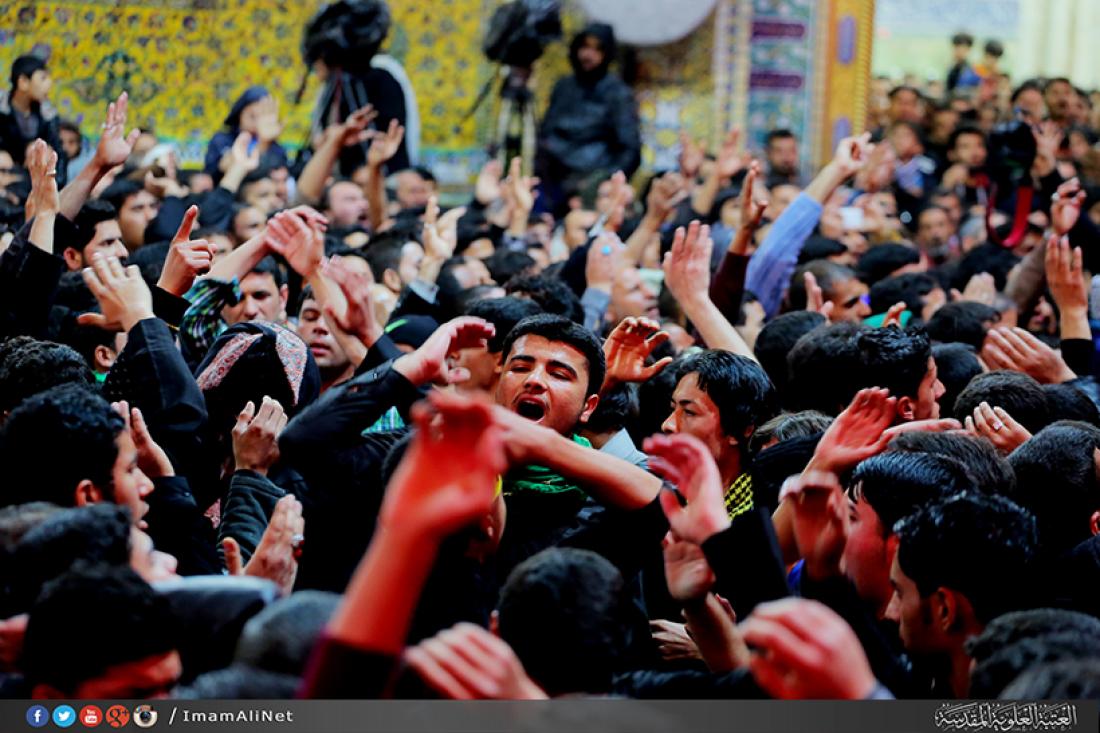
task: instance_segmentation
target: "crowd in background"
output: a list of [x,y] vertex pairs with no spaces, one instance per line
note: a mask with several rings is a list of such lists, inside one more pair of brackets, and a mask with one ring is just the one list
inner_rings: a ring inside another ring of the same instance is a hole
[[202,169],[183,169],[172,146],[129,124],[127,94],[109,103],[101,130],[79,130],[49,105],[52,78],[67,73],[32,55],[16,59],[0,109],[0,679],[5,696],[76,699],[351,697],[541,698],[580,694],[652,698],[1100,698],[1100,392],[1091,273],[1100,273],[1100,172],[1094,95],[1065,79],[1011,80],[999,70],[1000,43],[986,43],[982,63],[970,65],[973,38],[959,33],[944,83],[900,84],[874,79],[867,133],[841,140],[825,166],[807,171],[797,135],[777,128],[754,158],[733,129],[713,149],[685,134],[677,170],[640,172],[641,142],[631,89],[612,72],[614,32],[595,24],[571,43],[572,74],[559,81],[540,123],[536,159],[485,163],[464,205],[442,211],[432,171],[407,165],[402,121],[368,105],[323,125],[305,156],[283,147],[279,102],[260,86],[245,91],[213,134]]

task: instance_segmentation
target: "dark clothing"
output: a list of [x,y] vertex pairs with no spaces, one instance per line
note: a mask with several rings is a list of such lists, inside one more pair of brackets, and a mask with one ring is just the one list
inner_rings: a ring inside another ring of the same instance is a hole
[[187,479],[181,476],[154,479],[154,490],[148,497],[149,511],[145,518],[149,526],[148,532],[156,548],[174,556],[178,562],[177,572],[183,576],[204,575],[216,575],[222,573],[222,564],[216,549],[214,527],[198,507],[188,485]]
[[[408,120],[403,86],[387,70],[372,67],[364,75],[360,76],[337,72],[330,76],[321,94],[319,105],[314,114],[314,134],[334,124],[345,121],[352,113],[368,104],[372,105],[377,115],[373,123],[374,130],[386,130],[393,119],[403,126]],[[339,172],[346,177],[350,177],[354,171],[366,163],[366,152],[369,143],[344,148],[339,160]],[[406,140],[403,139],[397,152],[385,165],[388,174],[405,169],[411,166]],[[336,116],[331,115],[335,108]]]
[[188,208],[192,205],[198,205],[200,209],[197,227],[214,229],[220,231],[228,231],[232,229],[233,209],[237,202],[233,194],[226,189],[219,186],[210,191],[199,195],[190,195],[185,198],[171,197],[165,198],[155,219],[148,224],[145,233],[145,242],[149,245],[160,242],[169,242],[175,235]]
[[227,498],[221,513],[221,521],[218,528],[218,544],[227,537],[232,537],[240,547],[242,563],[247,563],[254,553],[268,525],[276,504],[287,492],[266,477],[250,470],[238,470],[231,476]]
[[740,620],[747,618],[758,604],[789,596],[791,591],[787,585],[782,559],[770,514],[766,509],[756,507],[735,517],[729,528],[707,539],[701,547],[716,578],[714,592],[728,600]]
[[32,103],[30,117],[25,117],[11,105],[10,93],[4,90],[0,95],[0,148],[10,153],[16,165],[24,166],[27,145],[37,139],[42,139],[58,153],[57,174],[56,178],[59,189],[67,183],[67,158],[62,147],[60,133],[60,118],[52,105]]
[[577,181],[596,175],[602,177],[620,169],[629,177],[639,167],[641,144],[636,106],[631,89],[617,77],[609,74],[592,84],[583,84],[574,76],[562,78],[555,86],[541,128],[538,162],[539,175],[552,182]]
[[[0,340],[19,335],[27,335],[40,338],[46,333],[50,314],[50,309],[59,280],[65,269],[64,261],[55,255],[45,252],[30,242],[28,238],[31,224],[27,223],[15,236],[9,247],[0,257]],[[58,215],[59,221],[65,218]]]

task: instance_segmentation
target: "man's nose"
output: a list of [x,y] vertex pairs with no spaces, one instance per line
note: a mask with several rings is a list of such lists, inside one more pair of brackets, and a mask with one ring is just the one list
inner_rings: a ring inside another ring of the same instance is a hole
[[675,418],[675,414],[672,414],[662,423],[661,428],[662,432],[666,434],[675,434],[679,431],[677,425]]

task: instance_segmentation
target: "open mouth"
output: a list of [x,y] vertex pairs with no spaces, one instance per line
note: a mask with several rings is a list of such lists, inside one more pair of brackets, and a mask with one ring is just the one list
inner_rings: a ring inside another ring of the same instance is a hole
[[531,399],[525,399],[519,401],[516,405],[516,412],[523,417],[536,422],[540,421],[545,416],[546,408],[542,403]]

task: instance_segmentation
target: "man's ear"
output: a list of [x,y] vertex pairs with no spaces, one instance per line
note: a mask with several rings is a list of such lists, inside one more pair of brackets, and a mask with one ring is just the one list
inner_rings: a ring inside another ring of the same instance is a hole
[[82,269],[85,265],[82,253],[74,247],[66,247],[63,251],[62,255],[67,267],[71,271],[77,271]]
[[383,273],[382,284],[395,293],[399,293],[402,289],[402,282],[399,272],[391,268],[387,268]]
[[117,357],[116,353],[109,347],[102,345],[96,345],[93,355],[94,367],[99,371],[105,372],[110,370],[114,363]]
[[74,493],[74,498],[75,506],[80,507],[103,502],[105,499],[104,495],[96,485],[90,479],[83,479],[77,486]]
[[902,421],[910,421],[914,420],[915,412],[915,405],[914,400],[910,397],[904,396],[898,398],[896,405],[896,411],[898,418]]
[[285,284],[279,287],[279,295],[282,309],[285,314],[287,308],[288,302],[288,298],[289,294],[288,285]]
[[579,423],[586,424],[599,403],[599,394],[595,394],[589,396],[586,400],[584,409],[579,418]]
[[1090,518],[1090,531],[1093,536],[1100,535],[1100,511],[1095,511]]
[[959,613],[958,602],[955,592],[940,586],[929,599],[932,611],[932,622],[945,634],[950,633],[956,622]]

